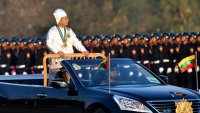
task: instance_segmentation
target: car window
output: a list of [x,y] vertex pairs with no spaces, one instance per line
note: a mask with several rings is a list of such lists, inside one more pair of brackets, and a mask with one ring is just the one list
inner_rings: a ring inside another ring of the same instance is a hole
[[134,62],[131,60],[125,61],[127,60],[121,60],[123,61],[117,60],[113,60],[115,61],[111,61],[110,71],[107,69],[102,68],[104,67],[99,67],[99,65],[101,61],[97,62],[94,62],[86,63],[75,61],[77,62],[72,63],[73,68],[83,84],[87,87],[88,86],[102,86],[109,85],[109,80],[112,86],[113,85],[143,85],[156,84],[160,84],[160,81],[153,75],[148,71],[138,64]]

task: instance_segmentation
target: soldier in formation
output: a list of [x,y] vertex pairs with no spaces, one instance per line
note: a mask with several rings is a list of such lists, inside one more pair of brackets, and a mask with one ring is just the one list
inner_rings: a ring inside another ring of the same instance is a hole
[[[199,69],[200,61],[200,33],[193,32],[189,33],[184,32],[182,33],[160,33],[144,34],[140,34],[136,33],[131,35],[123,35],[118,34],[108,35],[96,35],[92,36],[86,35],[81,38],[82,43],[88,52],[93,53],[101,53],[108,57],[109,52],[112,58],[130,58],[143,65],[158,75],[166,75],[168,78],[168,83],[174,85],[194,89],[196,88],[196,82],[195,69],[189,69],[185,72],[183,74],[177,64],[184,58],[191,55],[195,54],[196,51],[198,56],[197,63],[197,70],[199,75],[200,73]],[[6,59],[4,60],[0,60],[0,74],[3,75],[28,74],[39,74],[43,72],[42,60],[43,56],[48,53],[48,49],[46,47],[46,39],[41,37],[31,38],[0,38],[1,43],[0,54],[1,59]]]

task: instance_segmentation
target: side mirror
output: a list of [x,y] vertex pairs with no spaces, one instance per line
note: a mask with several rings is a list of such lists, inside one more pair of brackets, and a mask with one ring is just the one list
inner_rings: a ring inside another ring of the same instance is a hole
[[166,82],[167,84],[168,82],[168,77],[164,75],[159,75],[159,78]]

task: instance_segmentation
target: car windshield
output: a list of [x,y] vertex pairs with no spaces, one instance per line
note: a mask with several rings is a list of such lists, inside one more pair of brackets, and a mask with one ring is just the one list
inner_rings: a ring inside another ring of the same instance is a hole
[[83,84],[87,87],[98,86],[104,86],[109,85],[109,82],[112,85],[150,85],[161,84],[159,80],[153,75],[148,71],[138,64],[131,60],[111,60],[110,65],[110,69],[106,69],[105,67],[98,65],[104,60],[98,59],[94,60],[79,60],[81,61],[77,60],[71,61],[70,63]]

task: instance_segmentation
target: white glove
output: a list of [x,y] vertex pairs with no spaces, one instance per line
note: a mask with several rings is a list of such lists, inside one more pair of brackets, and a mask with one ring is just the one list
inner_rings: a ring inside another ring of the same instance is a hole
[[197,72],[199,72],[200,68],[199,70],[199,66],[197,66]]
[[5,75],[9,75],[9,73],[7,72],[5,72]]
[[162,67],[161,68],[160,66],[159,71],[161,74],[164,70],[164,68]]
[[16,75],[16,72],[14,71],[11,72],[12,75]]
[[167,73],[171,73],[172,72],[172,68],[168,67],[167,69]]
[[26,75],[28,73],[24,71],[23,74],[24,75]]
[[191,68],[187,70],[188,73],[192,73],[193,70]]
[[175,66],[174,70],[176,73],[180,73],[179,72],[178,66]]

